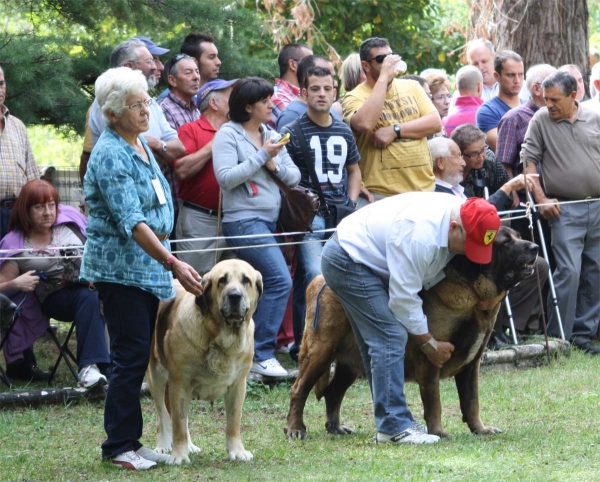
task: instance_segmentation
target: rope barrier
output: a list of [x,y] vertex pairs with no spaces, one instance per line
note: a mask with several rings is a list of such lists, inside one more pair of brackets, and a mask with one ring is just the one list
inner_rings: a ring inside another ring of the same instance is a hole
[[[528,219],[530,229],[533,225],[533,208],[542,206],[597,202],[600,198],[594,198],[592,199],[586,199],[570,201],[564,201],[556,203],[549,203],[533,204],[529,202],[524,204],[524,209],[511,210],[498,212],[499,217],[506,216],[502,220],[509,220]],[[180,250],[173,251],[174,254],[221,251],[281,246],[297,245],[315,243],[324,243],[327,239],[300,239],[302,240],[260,244],[256,245],[232,247]],[[268,233],[249,235],[232,236],[228,237],[223,236],[219,236],[195,238],[187,238],[183,240],[174,240],[175,243],[180,242],[192,243],[203,241],[214,241],[232,239],[248,239],[266,237],[286,237],[303,236],[310,233],[306,232],[289,232],[287,233]],[[23,248],[19,249],[10,249],[0,250],[0,259],[9,259],[9,257],[2,257],[1,254],[11,254],[12,257],[15,253],[28,252],[36,252],[35,248]],[[80,249],[84,249],[84,245],[76,246],[67,246],[46,248],[39,251],[70,251]],[[73,258],[80,258],[84,255],[60,255],[56,256],[47,256],[48,259]],[[336,230],[332,229],[314,230],[313,233],[330,233]],[[39,259],[40,256],[21,256],[18,258],[24,260]],[[516,216],[511,216],[516,213],[524,215]]]

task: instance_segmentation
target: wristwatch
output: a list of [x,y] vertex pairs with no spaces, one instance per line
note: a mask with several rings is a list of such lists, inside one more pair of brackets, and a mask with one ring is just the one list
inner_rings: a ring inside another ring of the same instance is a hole
[[275,163],[275,168],[273,172],[274,173],[276,174],[280,172],[281,168],[280,168],[279,164]]
[[393,127],[396,134],[396,141],[401,139],[401,130],[400,125],[396,124]]
[[168,148],[167,144],[163,141],[161,141],[162,143],[162,153],[166,153]]
[[165,270],[170,271],[172,271],[174,262],[175,262],[176,258],[172,255],[162,262],[162,264]]
[[426,343],[420,346],[421,351],[426,355],[430,355],[436,352],[438,347],[438,343],[432,336]]

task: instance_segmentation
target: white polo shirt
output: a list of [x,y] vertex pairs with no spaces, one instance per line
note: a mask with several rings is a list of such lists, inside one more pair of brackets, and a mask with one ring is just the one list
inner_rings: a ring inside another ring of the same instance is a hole
[[428,333],[427,320],[422,308],[422,301],[418,294],[423,288],[428,289],[446,277],[443,270],[454,255],[448,251],[448,234],[452,209],[463,204],[465,200],[449,194],[430,192],[414,192],[389,197],[366,206],[344,219],[337,228],[339,243],[354,262],[364,264],[389,283],[390,309],[410,334],[420,335]]

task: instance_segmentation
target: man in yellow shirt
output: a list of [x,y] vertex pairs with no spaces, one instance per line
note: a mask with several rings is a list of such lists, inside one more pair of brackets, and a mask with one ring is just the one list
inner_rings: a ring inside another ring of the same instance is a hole
[[426,137],[442,130],[440,117],[427,94],[416,81],[393,78],[404,69],[397,67],[400,56],[393,53],[387,39],[373,37],[363,41],[360,50],[361,64],[366,74],[367,80],[345,95],[343,102],[344,119],[353,130],[361,156],[360,166],[364,185],[376,199],[411,191],[434,191],[435,181],[431,166],[431,158]]

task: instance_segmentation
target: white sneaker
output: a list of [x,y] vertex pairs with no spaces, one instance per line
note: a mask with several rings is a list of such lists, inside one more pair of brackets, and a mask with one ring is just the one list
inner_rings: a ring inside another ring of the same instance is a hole
[[390,435],[378,432],[376,436],[376,444],[384,443],[401,444],[399,443],[416,444],[432,444],[439,441],[440,437],[435,435],[431,435],[411,427],[402,432],[395,435]]
[[272,358],[263,361],[257,362],[253,362],[252,367],[250,371],[254,373],[260,374],[269,377],[283,377],[288,376],[288,372],[284,369],[276,358]]
[[97,385],[102,386],[107,383],[107,379],[99,370],[96,364],[92,364],[84,367],[79,371],[78,378],[79,378],[78,385],[80,387],[86,388],[90,388]]
[[171,456],[167,454],[160,454],[156,452],[156,451],[142,445],[138,450],[135,451],[137,455],[143,458],[152,462],[161,463],[165,463]]
[[125,452],[111,459],[112,464],[124,469],[131,470],[146,470],[154,468],[157,466],[156,462],[151,461],[139,456],[134,450]]
[[280,347],[276,349],[276,353],[279,354],[289,354],[290,350],[294,344],[294,342],[292,342],[287,345],[283,345]]

